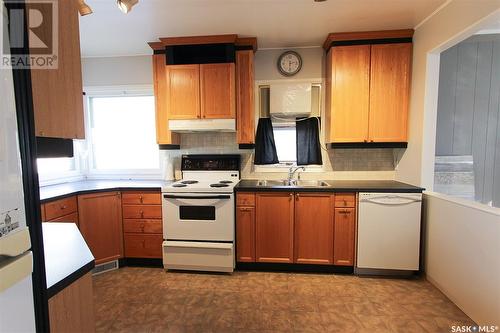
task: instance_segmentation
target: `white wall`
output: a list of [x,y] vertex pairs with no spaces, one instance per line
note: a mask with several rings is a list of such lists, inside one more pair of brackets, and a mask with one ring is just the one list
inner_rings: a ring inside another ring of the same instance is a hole
[[450,2],[416,29],[413,40],[413,62],[409,122],[409,141],[408,148],[399,164],[395,179],[432,189],[432,183],[434,156],[437,97],[439,58],[439,52],[470,36],[474,29],[479,30],[481,26],[473,27],[483,19],[500,8],[500,0],[469,1],[465,0],[455,0]]
[[126,56],[122,57],[82,58],[82,65],[83,83],[84,87],[89,86],[105,86],[128,85],[153,85],[152,68],[152,56]]
[[445,294],[472,319],[480,325],[500,325],[500,209],[491,208],[478,204],[433,193],[427,193],[424,197],[424,218],[426,222],[425,266],[427,279],[441,290]]

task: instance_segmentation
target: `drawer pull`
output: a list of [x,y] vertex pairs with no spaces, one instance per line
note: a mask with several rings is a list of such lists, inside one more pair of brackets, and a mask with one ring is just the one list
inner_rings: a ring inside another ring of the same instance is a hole
[[141,205],[143,202],[143,196],[141,195],[139,198],[140,200]]
[[241,211],[246,212],[250,211],[253,209],[251,208],[240,208]]
[[62,210],[67,209],[67,206],[65,205],[61,205],[60,208]]
[[340,210],[339,213],[342,214],[347,215],[351,213],[351,211],[347,210]]

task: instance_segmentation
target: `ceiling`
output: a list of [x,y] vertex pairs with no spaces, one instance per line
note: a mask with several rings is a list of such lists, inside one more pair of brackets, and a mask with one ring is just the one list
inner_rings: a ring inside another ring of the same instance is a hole
[[356,31],[413,28],[443,4],[447,0],[332,0],[317,3],[312,0],[141,0],[129,14],[125,15],[118,10],[115,0],[86,0],[95,13],[80,18],[82,57],[152,54],[146,42],[155,40],[159,37],[201,35],[234,33],[243,36],[257,36],[259,48],[275,48],[320,46],[329,32]]

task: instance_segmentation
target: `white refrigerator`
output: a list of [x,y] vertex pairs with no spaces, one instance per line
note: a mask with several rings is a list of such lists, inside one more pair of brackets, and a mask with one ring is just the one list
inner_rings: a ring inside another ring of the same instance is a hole
[[[35,319],[32,280],[33,263],[29,231],[26,223],[18,131],[17,124],[13,77],[11,70],[0,68],[0,332],[35,332]],[[5,15],[6,11],[3,2],[0,0],[0,9],[3,16],[3,25],[2,30],[4,42],[8,42],[8,38],[6,25],[7,19]]]

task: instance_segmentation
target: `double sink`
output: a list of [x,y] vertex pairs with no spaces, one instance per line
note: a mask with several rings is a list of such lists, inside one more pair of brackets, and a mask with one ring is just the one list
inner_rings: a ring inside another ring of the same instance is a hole
[[317,180],[295,180],[261,180],[257,181],[257,186],[260,187],[328,187],[331,185],[325,181]]

